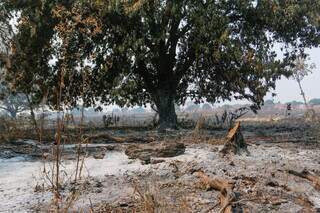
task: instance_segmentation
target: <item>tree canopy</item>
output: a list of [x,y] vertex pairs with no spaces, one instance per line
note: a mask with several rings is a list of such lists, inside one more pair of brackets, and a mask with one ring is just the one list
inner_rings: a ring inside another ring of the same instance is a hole
[[8,59],[8,54],[7,56],[9,44],[9,39],[12,32],[12,29],[10,24],[10,20],[12,17],[10,13],[6,8],[3,2],[0,2],[0,70],[1,72],[3,68],[9,66]]
[[24,94],[19,93],[17,94],[11,93],[9,90],[8,92],[4,94],[2,92],[4,91],[1,91],[0,98],[0,109],[5,111],[11,118],[16,118],[18,114],[29,109],[29,106],[27,96]]
[[[258,109],[263,102],[263,98],[268,91],[275,88],[275,81],[284,75],[288,77],[293,74],[290,68],[297,55],[304,55],[304,49],[320,45],[320,26],[319,22],[320,0],[291,1],[263,0],[254,1],[250,0],[217,1],[213,0],[149,0],[119,1],[84,0],[64,1],[60,0],[12,1],[6,0],[5,5],[8,10],[21,12],[17,32],[13,39],[11,61],[13,66],[8,77],[14,86],[27,93],[32,93],[37,100],[44,99],[54,107],[60,90],[62,94],[61,101],[67,105],[75,105],[80,98],[89,106],[97,101],[107,104],[114,103],[125,106],[152,104],[156,106],[161,127],[175,127],[177,122],[174,105],[183,103],[189,98],[195,102],[207,101],[211,103],[232,99],[247,99],[251,101],[253,110]],[[274,50],[274,46],[279,43],[283,44],[284,57],[280,59]]]
[[8,40],[11,30],[11,28],[9,22],[11,18],[12,18],[10,14],[7,10],[3,2],[0,2],[0,50],[2,51],[6,43],[7,44],[8,44]]
[[313,98],[315,99],[311,99],[309,102],[310,105],[320,105],[320,98]]

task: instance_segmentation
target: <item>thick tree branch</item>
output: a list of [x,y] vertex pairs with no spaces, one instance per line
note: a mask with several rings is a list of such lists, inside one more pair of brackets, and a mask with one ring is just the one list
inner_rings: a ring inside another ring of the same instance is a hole
[[138,61],[137,64],[136,69],[133,71],[138,74],[142,77],[142,78],[147,88],[146,88],[150,93],[154,92],[154,87],[152,79],[153,79],[148,70],[144,62],[142,61]]
[[177,64],[175,76],[175,83],[178,84],[182,78],[186,73],[188,70],[193,64],[195,60],[196,54],[195,56],[195,51],[191,46],[185,56],[185,60],[182,61],[185,63],[181,63]]

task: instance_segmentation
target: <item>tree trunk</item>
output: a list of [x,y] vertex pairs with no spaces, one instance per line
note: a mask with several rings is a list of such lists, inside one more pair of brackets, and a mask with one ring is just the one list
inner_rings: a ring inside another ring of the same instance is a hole
[[247,144],[245,143],[244,138],[241,132],[240,127],[240,122],[236,122],[235,126],[231,129],[230,129],[226,138],[227,140],[224,146],[220,151],[220,153],[224,156],[231,153],[234,154],[240,154],[244,153],[248,155],[249,155],[249,152],[247,148]]
[[301,92],[301,94],[303,98],[306,109],[305,118],[308,121],[314,121],[318,120],[318,119],[317,115],[314,110],[313,107],[308,104],[306,96],[301,84],[301,81],[299,80],[297,81]]
[[39,128],[38,125],[36,118],[36,114],[35,116],[33,105],[31,100],[28,95],[26,95],[28,103],[28,106],[30,110],[31,118],[32,121],[35,129],[37,133],[38,137],[38,142],[41,143],[42,141],[42,133]]
[[17,117],[17,112],[15,111],[10,111],[10,116],[14,119],[18,118]]
[[17,117],[17,110],[16,112],[13,108],[12,110],[9,110],[10,117],[12,117],[14,119],[18,118]]
[[159,117],[159,131],[164,131],[167,129],[177,129],[177,116],[175,111],[174,100],[174,92],[160,91],[159,91],[155,99],[156,99],[155,103]]
[[303,97],[304,103],[307,109],[308,109],[308,105],[306,97],[303,89],[301,83],[302,82],[298,80],[298,83],[302,97]]

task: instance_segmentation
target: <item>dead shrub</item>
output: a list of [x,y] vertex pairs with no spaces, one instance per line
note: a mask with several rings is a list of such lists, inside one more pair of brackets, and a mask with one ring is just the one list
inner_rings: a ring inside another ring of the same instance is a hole
[[153,184],[153,185],[148,184],[144,186],[138,185],[140,184],[135,183],[134,188],[134,194],[135,212],[152,213],[165,213],[170,212],[185,213],[192,212],[191,208],[188,202],[185,198],[182,198],[178,199],[178,202],[170,202],[170,198],[168,196],[164,197],[160,190],[157,186]]

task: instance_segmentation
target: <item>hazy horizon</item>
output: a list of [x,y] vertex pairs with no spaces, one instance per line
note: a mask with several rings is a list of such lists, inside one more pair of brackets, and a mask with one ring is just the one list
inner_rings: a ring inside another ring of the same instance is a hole
[[[307,51],[309,55],[310,61],[309,59],[308,63],[313,63],[317,66],[313,71],[313,73],[309,74],[302,82],[302,86],[305,92],[308,101],[314,98],[320,98],[320,48],[314,48]],[[276,102],[284,103],[294,101],[304,101],[300,93],[299,87],[296,81],[292,79],[288,79],[284,77],[276,83],[276,89],[274,92],[278,96],[272,97],[271,93],[267,94],[264,100],[272,99]],[[228,101],[217,104],[217,105],[228,104],[244,104],[249,102],[245,100],[238,101]]]
[[[316,64],[316,67],[311,74],[306,77],[305,78],[302,82],[302,86],[305,92],[306,96],[308,100],[315,98],[320,98],[320,48],[314,48],[310,50],[306,52],[308,52],[310,56],[310,61],[308,62]],[[274,99],[275,101],[286,102],[293,101],[291,100],[303,101],[300,92],[297,82],[291,79],[282,78],[281,80],[277,82],[277,86],[275,91],[277,95]],[[269,94],[267,98],[271,98],[271,94],[270,96]]]

